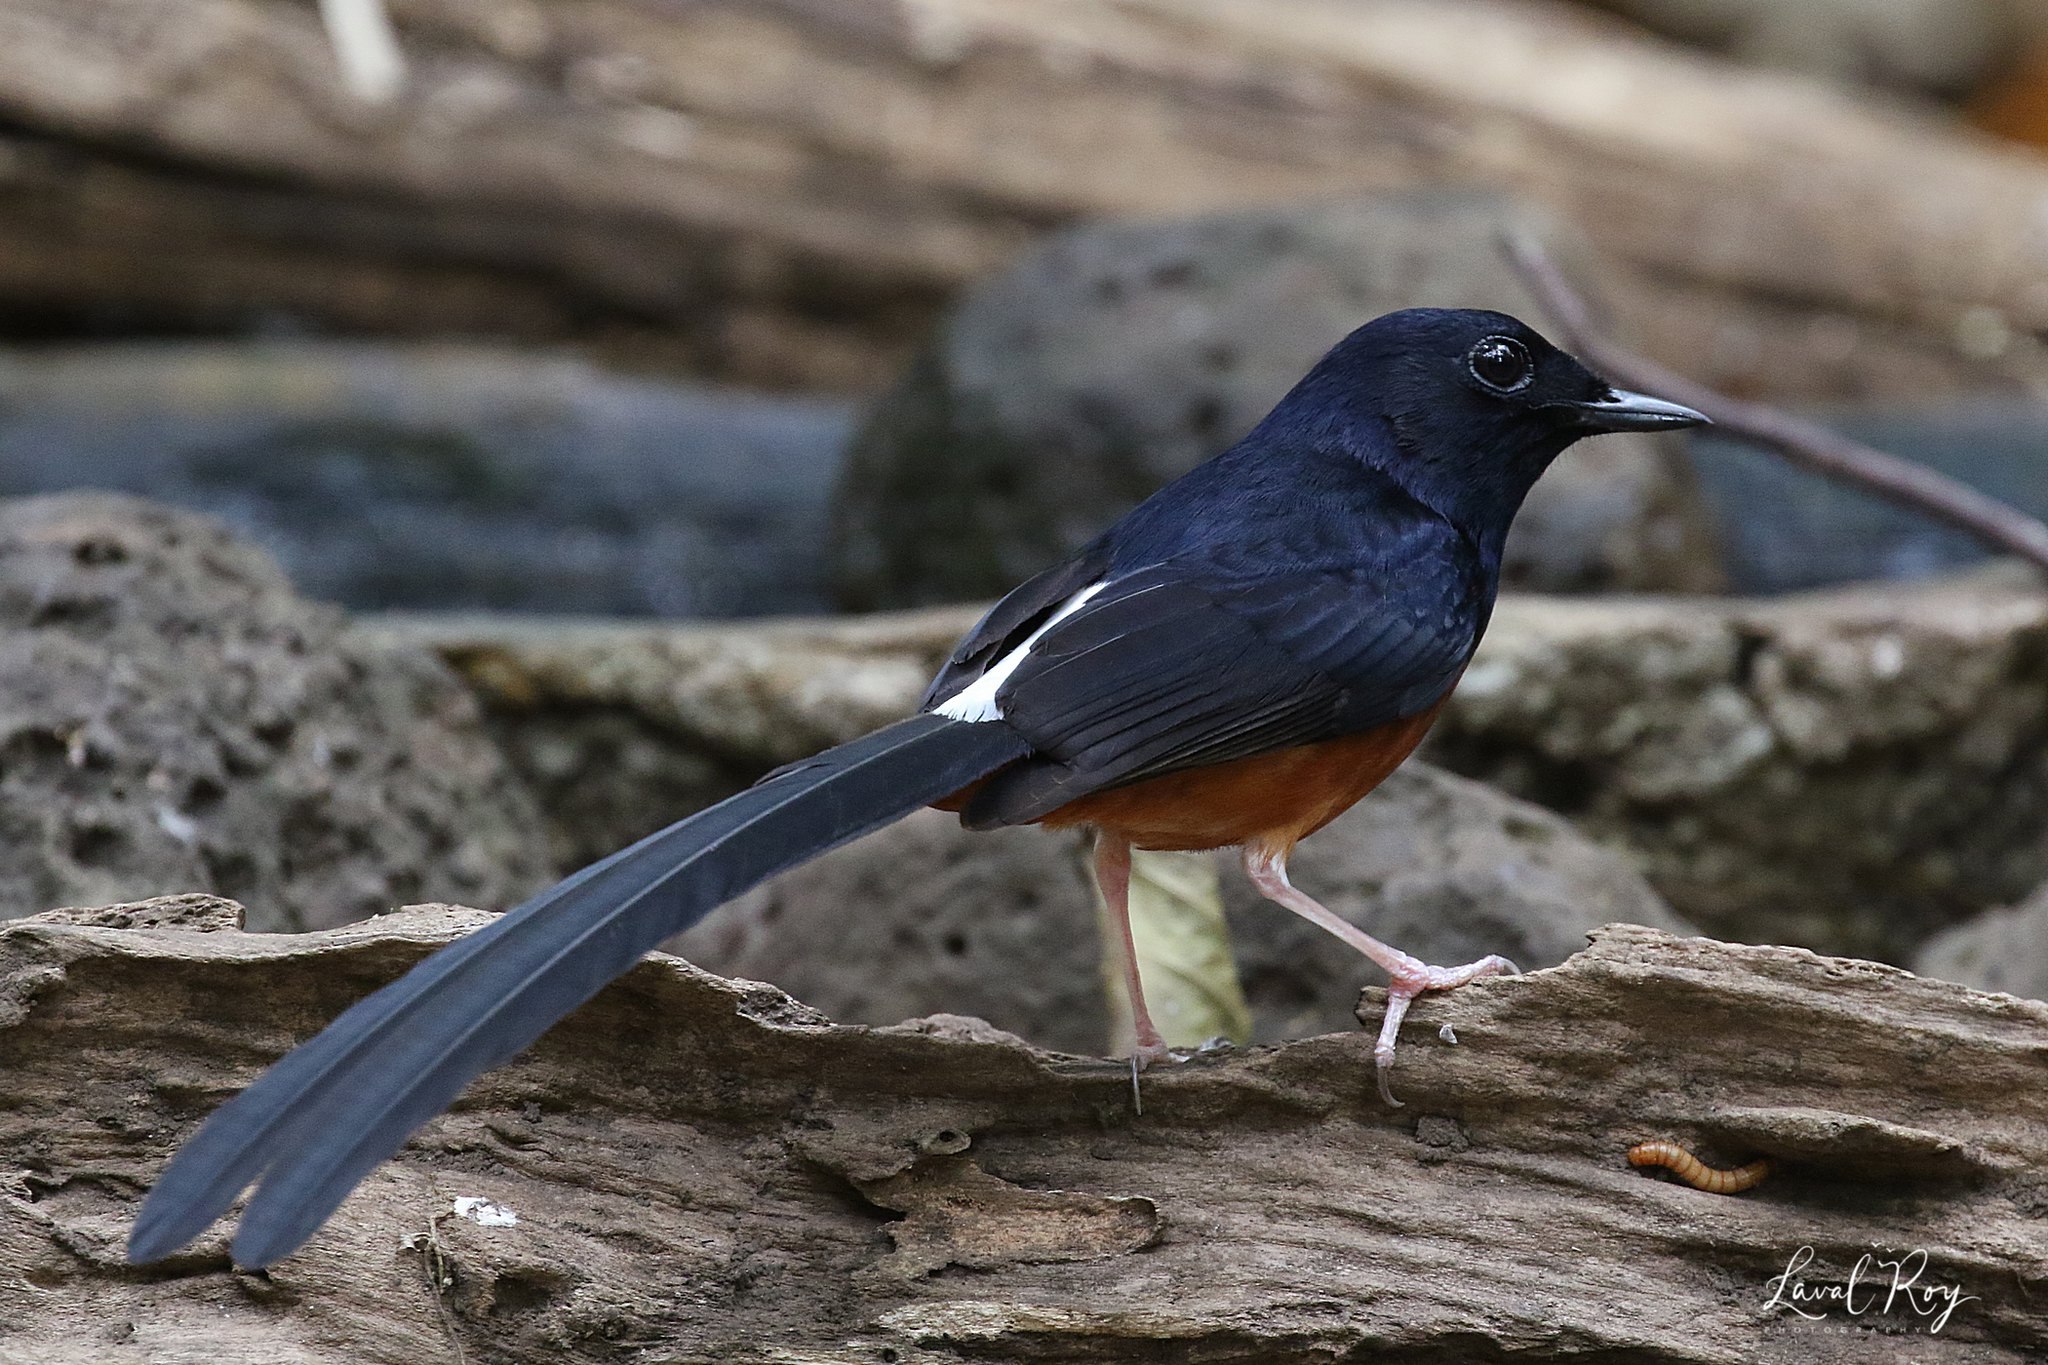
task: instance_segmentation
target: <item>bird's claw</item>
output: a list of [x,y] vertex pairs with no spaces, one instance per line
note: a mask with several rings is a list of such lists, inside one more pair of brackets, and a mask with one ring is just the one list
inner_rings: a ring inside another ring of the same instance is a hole
[[1151,1040],[1135,1044],[1129,1056],[1133,1105],[1134,1114],[1139,1115],[1143,1113],[1139,1074],[1155,1062],[1171,1058],[1172,1051],[1163,1040],[1155,1035]]
[[1483,978],[1499,975],[1520,975],[1520,969],[1506,957],[1495,954],[1461,966],[1448,968],[1431,966],[1412,958],[1405,959],[1389,984],[1386,1010],[1374,1049],[1378,1091],[1384,1103],[1393,1108],[1406,1107],[1392,1093],[1390,1080],[1399,1026],[1413,1000],[1425,992],[1452,989]]
[[1376,1076],[1378,1091],[1383,1103],[1391,1108],[1405,1107],[1403,1103],[1395,1097],[1391,1089],[1390,1080],[1392,1060],[1390,1056],[1384,1059],[1376,1059]]

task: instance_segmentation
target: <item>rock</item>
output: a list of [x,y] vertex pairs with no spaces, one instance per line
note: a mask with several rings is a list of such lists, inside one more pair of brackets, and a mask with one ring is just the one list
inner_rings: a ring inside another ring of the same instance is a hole
[[[1385,311],[1411,305],[1494,307],[1538,320],[1533,303],[1503,260],[1498,239],[1510,227],[1560,236],[1543,214],[1490,194],[1431,191],[1150,224],[1106,224],[1072,230],[963,297],[898,385],[863,414],[833,509],[835,582],[842,604],[863,609],[995,596],[1083,543],[1141,497],[1237,440],[1341,335]],[[1588,441],[1566,455],[1534,491],[1508,547],[1508,581],[1554,589],[1713,590],[1722,580],[1703,505],[1671,440],[1634,436]]]
[[969,1014],[1044,1047],[1085,1055],[1105,1055],[1109,1033],[1094,912],[1080,837],[1027,829],[968,834],[949,813],[925,811],[773,880],[668,943],[667,948],[700,967],[724,975],[768,981],[838,1021],[889,1024],[937,1012]]
[[1749,941],[1797,943],[1904,963],[1929,935],[1984,906],[2020,897],[2048,877],[2048,598],[2030,572],[2006,566],[1911,586],[1863,586],[1768,601],[1507,599],[1425,752],[1435,761],[1566,814],[1592,835],[1635,851],[1653,885],[1686,917],[1713,933]]
[[[838,1020],[881,1024],[941,1010],[972,1014],[1045,1047],[1094,1055],[1110,1046],[1095,911],[1080,838],[1026,829],[968,834],[952,816],[929,810],[783,876],[672,941],[673,951],[714,972],[770,981]],[[1588,930],[1618,919],[1689,933],[1622,856],[1593,845],[1557,816],[1468,781],[1410,763],[1363,803],[1300,847],[1293,880],[1346,918],[1429,962],[1451,965],[1500,951],[1528,969],[1554,965],[1584,946]],[[1359,986],[1382,981],[1377,969],[1327,934],[1259,898],[1233,864],[1222,867],[1233,946],[1260,1041],[1355,1029]]]
[[541,798],[558,867],[578,867],[754,781],[769,769],[865,734],[912,711],[927,681],[976,614],[971,608],[915,615],[691,625],[539,620],[494,616],[392,615],[363,617],[362,629],[395,646],[436,651],[471,683],[485,702],[492,728],[515,767]]
[[353,606],[707,616],[817,611],[826,603],[822,546],[828,497],[849,426],[846,405],[612,375],[578,362],[472,347],[265,341],[69,347],[0,353],[0,496],[87,486],[134,492],[217,516],[278,557],[302,592]]
[[540,817],[482,728],[477,703],[430,654],[352,637],[338,612],[299,600],[271,560],[210,521],[123,496],[91,493],[0,502],[0,914],[24,914],[52,904],[96,904],[190,888],[242,900],[256,929],[306,928],[341,923],[425,894],[507,905],[545,878]]
[[[1564,599],[1509,593],[1427,751],[1434,761],[1564,814],[1597,839],[1628,852],[1679,915],[1728,937],[1797,943],[1908,961],[1926,937],[1987,905],[2014,902],[2048,876],[2048,595],[2027,572],[2009,566],[1918,584],[1859,586],[1776,600],[1672,598]],[[577,826],[563,843],[595,857],[681,813],[640,796],[632,773],[713,764],[715,780],[696,790],[705,801],[811,749],[850,738],[911,710],[932,667],[976,613],[951,609],[839,621],[683,627],[558,626],[422,617],[403,623],[403,638],[440,650],[468,674],[515,748],[546,753],[574,808],[551,802],[550,816]],[[649,745],[621,767],[619,736],[630,731]]]
[[[1798,468],[1771,454],[1707,430],[1690,444],[1699,485],[1719,528],[1731,585],[1737,592],[1766,595],[1875,579],[1912,579],[1979,565],[1991,556],[1979,540],[1920,514]],[[2048,407],[2037,401],[1981,397],[1908,405],[1897,402],[1826,406],[1803,413],[1874,446],[1936,469],[2036,517],[2048,517],[2048,481],[2042,478],[2039,453],[2048,443]]]
[[1934,936],[1922,949],[1912,965],[1918,974],[1958,982],[1981,989],[2036,999],[2048,999],[2048,885],[2023,902],[2007,908],[1990,910]]
[[[1562,818],[1542,807],[1412,760],[1344,816],[1297,848],[1290,878],[1335,912],[1384,941],[1435,965],[1457,965],[1499,952],[1527,971],[1556,965],[1584,948],[1589,931],[1607,922],[1627,922],[1685,935],[1695,932],[1647,883],[1629,855],[1595,843]],[[1255,1016],[1256,1036],[1267,1039],[1309,1036],[1354,1027],[1359,983],[1381,984],[1381,974],[1352,950],[1313,925],[1266,903],[1234,868],[1223,879],[1238,963]]]

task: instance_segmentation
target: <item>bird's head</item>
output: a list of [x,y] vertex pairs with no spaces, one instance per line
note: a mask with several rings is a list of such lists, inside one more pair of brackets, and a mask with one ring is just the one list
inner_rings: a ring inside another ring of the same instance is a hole
[[1496,547],[1530,487],[1562,450],[1583,437],[1600,433],[1673,430],[1705,424],[1708,419],[1691,408],[1615,388],[1514,317],[1485,310],[1409,309],[1385,315],[1355,330],[1326,354],[1265,421],[1253,437],[1344,453],[1383,469],[1421,501]]

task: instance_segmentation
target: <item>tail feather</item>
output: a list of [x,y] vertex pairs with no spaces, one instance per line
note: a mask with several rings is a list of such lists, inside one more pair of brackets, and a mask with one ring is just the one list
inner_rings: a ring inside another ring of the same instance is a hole
[[159,1260],[203,1231],[253,1181],[261,1180],[232,1246],[237,1264],[259,1268],[284,1257],[311,1235],[358,1182],[483,1071],[512,1057],[660,942],[764,879],[934,802],[1029,752],[1029,743],[1001,723],[964,723],[925,713],[792,767],[575,874],[418,965],[413,971],[354,1006],[214,1114],[174,1158],[139,1214],[128,1245],[131,1262]]

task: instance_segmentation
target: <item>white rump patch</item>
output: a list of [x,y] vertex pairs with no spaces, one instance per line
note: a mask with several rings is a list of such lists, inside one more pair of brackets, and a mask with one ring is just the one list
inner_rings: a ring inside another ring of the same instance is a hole
[[1078,592],[1064,603],[1017,647],[994,664],[968,687],[933,709],[935,713],[957,720],[975,722],[1001,720],[1002,715],[996,700],[996,693],[1028,655],[1034,644],[1054,626],[1077,611],[1105,587],[1105,583],[1098,582]]

